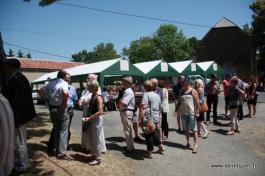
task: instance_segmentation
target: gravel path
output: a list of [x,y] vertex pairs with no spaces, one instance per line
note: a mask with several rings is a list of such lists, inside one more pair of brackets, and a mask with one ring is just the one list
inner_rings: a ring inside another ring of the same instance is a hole
[[[258,103],[257,108],[258,110],[256,118],[246,118],[240,122],[241,133],[233,136],[226,136],[225,132],[230,128],[224,124],[229,122],[221,119],[222,126],[213,126],[212,124],[208,126],[211,134],[208,139],[199,139],[199,150],[197,154],[192,154],[191,150],[187,150],[183,149],[185,142],[185,136],[180,134],[176,133],[176,120],[170,113],[168,116],[170,131],[168,140],[164,142],[166,150],[164,154],[165,155],[155,154],[153,159],[144,159],[142,155],[146,149],[145,143],[135,143],[136,153],[126,156],[121,153],[123,145],[125,147],[124,136],[120,117],[118,112],[107,112],[104,116],[104,126],[106,141],[108,152],[103,158],[103,162],[105,162],[106,166],[111,165],[111,169],[116,169],[120,170],[118,175],[139,175],[143,176],[160,175],[168,176],[183,175],[191,175],[218,176],[227,175],[231,176],[235,175],[246,176],[263,176],[265,172],[265,136],[264,138],[265,130],[265,103]],[[75,111],[75,115],[72,123],[72,127],[75,134],[79,136],[81,129],[81,111]],[[224,107],[223,97],[219,97],[219,114],[222,114]],[[171,104],[169,109],[173,110],[173,105]],[[244,109],[245,115],[247,109],[245,105]],[[89,175],[87,172],[80,175]],[[114,160],[108,160],[108,158],[114,158]],[[107,156],[116,156],[114,157],[105,157]],[[191,145],[193,141],[191,137]]]

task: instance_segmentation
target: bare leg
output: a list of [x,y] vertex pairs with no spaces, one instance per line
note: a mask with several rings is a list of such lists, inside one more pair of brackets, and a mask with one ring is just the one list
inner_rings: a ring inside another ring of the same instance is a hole
[[198,133],[198,135],[201,134],[201,123],[203,122],[197,121]]
[[194,140],[194,145],[192,153],[197,153],[198,147],[198,133],[197,132],[193,132]]
[[253,116],[257,115],[256,114],[256,105],[252,105],[253,107]]
[[251,106],[252,105],[248,104],[248,108],[249,116],[251,116]]
[[204,133],[203,137],[206,138],[209,134],[209,132],[207,128],[203,122],[200,122],[200,124],[204,132]]
[[189,133],[189,129],[186,129],[185,131],[186,141],[187,139],[187,144],[189,144],[189,138],[190,134]]
[[138,122],[133,122],[133,128],[135,136],[135,138],[139,138],[138,131]]
[[181,125],[180,122],[181,118],[179,114],[177,114],[177,119],[178,129],[181,129]]

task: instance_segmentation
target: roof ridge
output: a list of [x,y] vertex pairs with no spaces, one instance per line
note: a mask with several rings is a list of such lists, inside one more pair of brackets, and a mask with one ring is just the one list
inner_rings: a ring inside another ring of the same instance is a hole
[[25,60],[38,61],[45,61],[50,62],[48,61],[52,62],[56,62],[71,63],[79,63],[86,64],[82,62],[76,62],[68,61],[64,61],[52,60],[41,58],[32,58],[18,57],[7,57],[7,59],[15,58],[19,60],[21,59]]
[[238,27],[236,24],[227,18],[226,17],[222,17],[212,28],[217,28],[232,27]]

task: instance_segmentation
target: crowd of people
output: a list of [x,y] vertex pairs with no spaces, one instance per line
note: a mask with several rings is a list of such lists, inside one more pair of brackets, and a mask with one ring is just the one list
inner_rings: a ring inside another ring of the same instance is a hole
[[[40,89],[39,93],[48,106],[53,127],[50,136],[47,148],[47,152],[48,156],[55,156],[61,160],[74,160],[71,156],[67,154],[67,150],[71,150],[69,143],[71,135],[70,127],[74,112],[75,105],[77,104],[83,109],[82,120],[82,132],[81,147],[88,151],[89,165],[93,166],[101,163],[101,154],[107,152],[103,124],[103,112],[107,110],[106,105],[109,100],[109,92],[104,88],[102,93],[97,79],[97,75],[89,74],[87,78],[86,86],[79,99],[77,95],[76,90],[71,84],[71,75],[63,70],[59,70],[56,79],[50,81]],[[139,128],[142,129],[145,140],[147,150],[145,156],[147,158],[153,158],[154,146],[158,147],[157,153],[163,153],[165,149],[162,143],[169,138],[169,125],[167,119],[170,113],[169,106],[169,96],[167,83],[163,80],[159,80],[155,78],[147,80],[143,83],[144,92],[142,97],[138,103],[135,94],[135,87],[131,76],[126,76],[121,79],[122,85],[117,98],[115,105],[119,111],[125,137],[126,147],[123,154],[132,154],[135,150],[134,142],[138,140],[143,140],[139,136]],[[177,125],[178,132],[185,134],[186,140],[185,149],[192,149],[192,153],[197,154],[199,147],[199,137],[207,138],[210,133],[207,126],[210,125],[210,113],[213,112],[213,125],[219,125],[217,113],[219,95],[222,90],[216,75],[210,75],[211,80],[206,85],[203,80],[197,79],[194,86],[184,75],[178,76],[178,82],[173,88],[173,93],[175,105],[173,114],[177,120]],[[15,129],[6,140],[10,140],[9,144],[13,145],[15,149],[13,150],[6,148],[6,163],[9,163],[5,170],[0,167],[0,173],[7,173],[13,168],[12,174],[19,174],[28,170],[28,156],[26,136],[26,124],[36,116],[36,114],[32,100],[30,84],[23,74],[19,71],[20,65],[19,61],[15,59],[8,59],[5,65],[8,81],[7,88],[4,94],[7,100],[1,95],[0,100],[1,106],[7,106],[4,114],[14,121],[5,122],[11,127],[8,129]],[[225,102],[225,118],[230,119],[230,129],[226,135],[233,135],[240,132],[239,125],[239,120],[243,118],[243,108],[242,104],[245,100],[248,105],[249,117],[255,117],[256,113],[257,91],[257,82],[255,77],[251,75],[249,87],[236,75],[231,75],[227,74],[222,82]],[[194,140],[194,144],[190,146],[190,131]],[[15,155],[15,162],[8,157]],[[12,138],[17,139],[12,143]]]

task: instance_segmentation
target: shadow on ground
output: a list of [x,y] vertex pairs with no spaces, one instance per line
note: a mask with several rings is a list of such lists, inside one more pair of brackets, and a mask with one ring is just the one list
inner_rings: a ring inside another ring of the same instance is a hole
[[225,134],[229,131],[222,129],[218,129],[214,130],[209,130],[219,134],[223,135],[227,135]]
[[28,144],[27,146],[28,148],[30,165],[29,170],[25,175],[24,173],[25,176],[30,175],[28,176],[35,175],[45,176],[48,175],[53,175],[55,171],[51,168],[48,168],[50,169],[45,168],[45,162],[44,164],[45,159],[42,153],[46,153],[46,148],[47,150],[46,144],[40,142],[41,138],[43,138],[50,134],[50,130],[47,130],[47,126],[49,126],[49,123],[50,119],[46,117],[50,114],[43,112],[37,114],[37,117],[36,117],[31,121],[27,124],[27,130]]

